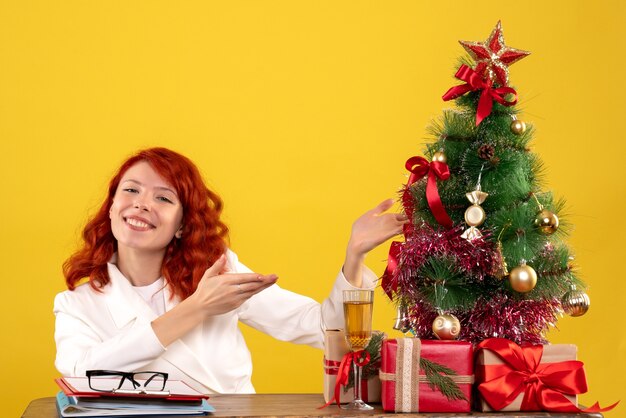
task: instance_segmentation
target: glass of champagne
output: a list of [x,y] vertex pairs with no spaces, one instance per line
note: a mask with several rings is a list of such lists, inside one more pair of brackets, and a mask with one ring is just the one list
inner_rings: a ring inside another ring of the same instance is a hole
[[[372,322],[373,302],[374,290],[345,290],[343,293],[343,300],[345,323],[345,332],[347,342],[353,352],[362,351],[366,347],[370,340],[372,335]],[[367,404],[361,399],[361,368],[355,360],[354,365],[354,399],[349,403],[342,406],[342,409],[357,410],[370,410],[374,408]]]

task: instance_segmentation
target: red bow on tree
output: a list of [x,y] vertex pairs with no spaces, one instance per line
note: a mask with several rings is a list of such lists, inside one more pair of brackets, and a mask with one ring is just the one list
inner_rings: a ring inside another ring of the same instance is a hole
[[480,366],[484,375],[484,382],[479,384],[478,389],[485,401],[495,410],[501,410],[515,400],[523,392],[523,400],[520,409],[524,411],[588,412],[604,412],[613,409],[617,403],[602,409],[597,403],[589,408],[581,410],[564,395],[575,395],[587,392],[587,384],[582,362],[573,360],[554,363],[541,363],[543,345],[535,345],[522,348],[510,340],[499,338],[491,338],[483,341],[478,345],[478,349],[487,349],[493,352],[502,360],[503,364]]
[[[408,159],[405,164],[406,169],[411,172],[402,197],[403,205],[408,216],[412,219],[413,206],[409,190],[410,186],[418,180],[428,175],[426,190],[426,195],[429,206],[437,222],[446,228],[450,228],[454,225],[446,211],[440,198],[437,187],[437,179],[446,180],[450,177],[449,168],[446,163],[438,161],[429,162],[424,158],[419,156],[415,156]],[[391,300],[393,293],[397,290],[397,283],[394,274],[399,263],[399,259],[402,243],[394,240],[391,245],[388,257],[388,261],[386,269],[382,277],[381,285],[384,290]],[[411,224],[409,223],[404,225],[404,234],[411,230]]]
[[387,265],[384,273],[381,279],[381,286],[391,301],[393,298],[393,294],[397,289],[398,284],[395,276],[394,275],[396,269],[399,263],[399,258],[401,250],[402,243],[398,241],[393,241],[390,246],[388,257]]
[[[462,65],[454,76],[457,78],[466,82],[466,84],[455,86],[449,89],[442,97],[444,101],[448,101],[457,98],[470,91],[482,90],[477,109],[476,116],[476,127],[491,113],[493,105],[493,100],[505,106],[511,106],[517,103],[517,93],[513,88],[507,87],[492,88],[492,80],[485,81],[478,73],[466,65]],[[515,96],[514,100],[508,100],[504,97],[508,94],[512,94]]]
[[438,161],[429,162],[424,158],[419,156],[415,156],[408,159],[405,164],[406,169],[411,172],[405,191],[405,196],[412,184],[426,175],[428,175],[426,190],[427,201],[432,212],[435,218],[439,224],[449,229],[453,224],[451,219],[445,210],[440,198],[437,187],[437,179],[446,180],[450,177],[449,168],[446,163]]

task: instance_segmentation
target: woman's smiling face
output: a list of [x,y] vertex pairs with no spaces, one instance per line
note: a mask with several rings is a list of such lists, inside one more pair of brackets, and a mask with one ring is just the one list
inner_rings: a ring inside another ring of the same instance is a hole
[[111,227],[112,232],[118,243],[118,250],[131,249],[138,251],[157,252],[164,251],[175,235],[179,237],[182,227],[183,209],[177,193],[171,185],[166,181],[146,162],[138,162],[127,170],[122,177],[115,194],[110,210]]

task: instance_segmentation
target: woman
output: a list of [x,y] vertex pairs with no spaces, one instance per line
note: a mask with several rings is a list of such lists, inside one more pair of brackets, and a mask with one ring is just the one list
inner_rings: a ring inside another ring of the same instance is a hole
[[[311,299],[282,289],[276,285],[277,275],[256,273],[242,265],[226,245],[227,228],[220,220],[222,201],[206,187],[195,165],[185,157],[165,148],[154,148],[141,151],[126,161],[110,182],[107,198],[94,218],[89,221],[83,232],[84,244],[64,263],[64,273],[69,290],[56,295],[54,307],[56,322],[55,338],[57,347],[56,367],[64,376],[84,376],[86,370],[99,369],[130,371],[148,370],[168,372],[172,379],[183,380],[203,393],[252,393],[250,354],[237,325],[239,321],[281,340],[323,347],[323,329],[343,327],[342,290],[374,287],[376,276],[361,264],[367,252],[401,231],[405,218],[399,214],[382,213],[392,205],[392,200],[384,202],[358,219],[353,226],[344,264],[327,299],[321,305]],[[88,283],[78,284],[87,277]]]

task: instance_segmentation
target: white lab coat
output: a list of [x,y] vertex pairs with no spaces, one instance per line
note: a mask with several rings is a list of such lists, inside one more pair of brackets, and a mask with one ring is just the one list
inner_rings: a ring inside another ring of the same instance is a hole
[[[251,381],[252,366],[250,353],[238,327],[238,320],[277,339],[322,348],[324,329],[343,328],[342,290],[354,289],[340,272],[328,297],[321,305],[310,298],[293,293],[274,285],[252,297],[237,309],[228,313],[206,319],[186,335],[165,348],[161,345],[150,324],[157,316],[145,301],[133,290],[132,286],[113,263],[108,263],[109,282],[99,294],[86,283],[71,291],[65,291],[57,295],[54,302],[54,312],[56,316],[55,336],[57,351],[55,365],[63,376],[84,376],[86,370],[97,369],[132,371],[145,370],[167,372],[171,379],[182,380],[203,393],[254,393]],[[234,252],[227,251],[228,265],[232,272],[251,272],[239,262]],[[364,269],[363,288],[374,288],[377,278],[369,269]],[[170,300],[170,290],[166,286],[165,293],[166,311],[175,306],[180,299]]]

